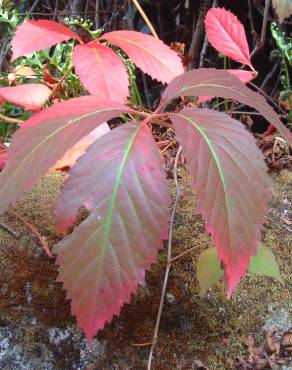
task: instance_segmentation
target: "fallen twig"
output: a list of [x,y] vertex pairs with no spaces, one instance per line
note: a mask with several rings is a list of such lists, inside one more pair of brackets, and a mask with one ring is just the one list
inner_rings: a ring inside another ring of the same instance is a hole
[[20,215],[16,212],[12,210],[11,210],[7,212],[11,215],[12,215],[23,223],[36,237],[41,245],[44,249],[49,258],[53,258],[53,255],[50,250],[47,242],[45,238],[45,237],[42,236],[36,228],[36,227],[29,222],[22,216]]
[[2,222],[0,222],[0,227],[6,231],[17,239],[20,239],[21,235],[19,232],[15,231],[9,226]]

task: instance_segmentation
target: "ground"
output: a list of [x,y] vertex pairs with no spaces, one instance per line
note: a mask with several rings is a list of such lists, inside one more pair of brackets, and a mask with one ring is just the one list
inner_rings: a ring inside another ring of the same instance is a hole
[[[274,251],[285,282],[284,288],[273,279],[248,275],[244,278],[228,302],[223,282],[219,283],[201,299],[195,274],[197,258],[202,250],[212,245],[210,238],[205,234],[202,219],[195,213],[195,197],[189,186],[189,179],[181,172],[182,196],[175,221],[173,248],[173,257],[196,245],[195,250],[174,262],[171,271],[153,366],[153,370],[182,369],[195,369],[194,360],[201,360],[210,370],[234,369],[236,358],[247,356],[246,341],[250,333],[254,335],[257,344],[262,344],[268,330],[272,327],[283,333],[292,327],[292,234],[292,172],[284,171],[273,176],[275,187],[274,195],[264,227],[264,244]],[[149,351],[147,344],[152,338],[160,297],[166,258],[165,248],[159,253],[159,261],[147,274],[145,286],[140,288],[130,304],[124,307],[120,317],[113,320],[95,339],[92,348],[87,345],[84,335],[76,328],[74,319],[70,314],[70,308],[60,284],[55,281],[57,273],[54,261],[49,259],[25,226],[8,213],[0,219],[15,235],[0,227],[0,368],[5,370],[114,369],[145,369]],[[36,226],[52,246],[58,239],[55,233],[53,206],[63,180],[63,174],[53,173],[42,180],[19,204],[16,211]],[[274,369],[292,369],[292,361],[288,353],[280,353],[286,365]],[[173,184],[169,185],[173,194]]]

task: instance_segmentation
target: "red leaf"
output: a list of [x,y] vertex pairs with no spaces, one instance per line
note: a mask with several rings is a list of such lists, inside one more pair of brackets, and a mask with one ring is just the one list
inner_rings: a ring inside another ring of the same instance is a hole
[[174,77],[179,75],[184,72],[184,69],[180,57],[163,42],[149,35],[133,31],[115,31],[102,35],[100,39],[104,39],[121,48],[140,69],[154,78],[164,83],[169,83]]
[[228,69],[227,71],[238,78],[241,81],[245,84],[249,82],[255,78],[256,76],[256,72],[250,71],[241,70],[235,69]]
[[75,67],[75,71],[87,90],[92,94],[96,95],[101,99],[109,99],[113,101],[125,101],[129,94],[128,85],[128,77],[125,65],[122,60],[113,50],[106,46],[95,41],[88,44],[78,45],[74,48],[73,57],[73,63]]
[[30,20],[24,22],[18,27],[15,35],[12,41],[12,48],[13,52],[12,61],[16,59],[21,56],[50,47],[56,44],[73,38],[81,41],[78,35],[72,31],[67,27],[59,23],[53,21],[47,20]]
[[266,172],[263,155],[257,147],[253,136],[237,121],[225,114],[207,109],[187,109],[175,114],[170,114],[178,139],[183,148],[187,163],[187,167],[191,174],[198,201],[198,210],[203,216],[207,230],[211,234],[218,251],[219,258],[223,261],[229,297],[248,267],[250,256],[256,254],[259,234],[259,224],[265,213],[270,193],[270,182]]
[[240,63],[248,65],[253,69],[250,58],[249,49],[243,25],[233,13],[223,8],[213,8],[208,11],[205,20],[206,33],[209,41],[213,47],[221,53]]
[[[249,82],[255,78],[256,77],[256,73],[251,71],[247,71],[235,69],[226,70],[233,75],[234,75],[245,84]],[[198,103],[205,103],[214,98],[211,96],[202,96],[198,98]]]
[[292,145],[292,134],[282,123],[279,119],[277,114],[273,110],[267,103],[265,99],[259,94],[254,92],[243,84],[240,80],[226,71],[209,68],[203,68],[187,72],[175,78],[168,86],[164,92],[162,98],[164,100],[163,107],[173,99],[180,96],[216,96],[228,99],[233,99],[256,109],[265,117],[268,122],[273,122],[273,124],[284,138]]
[[38,110],[44,105],[46,101],[49,97],[52,91],[45,85],[41,84],[24,84],[22,85],[14,86],[10,87],[6,87],[0,88],[0,100],[2,99],[7,101],[16,105],[22,106],[24,108],[28,110]]
[[72,313],[77,316],[77,323],[84,331],[90,343],[98,330],[103,328],[105,323],[111,320],[113,315],[118,315],[123,304],[129,302],[138,285],[144,282],[145,271],[156,259],[158,249],[162,247],[161,238],[162,232],[167,228],[169,217],[169,202],[166,178],[156,144],[147,125],[131,122],[114,129],[90,146],[86,154],[79,159],[73,168],[60,196],[57,214],[62,227],[68,218],[75,218],[78,209],[88,197],[93,199],[94,208],[90,216],[67,237],[57,244],[54,250],[58,255],[56,263],[60,265],[58,280],[63,282],[67,293],[67,298],[72,299],[71,306]]
[[109,125],[105,122],[101,124],[86,136],[84,137],[71,148],[67,150],[64,156],[54,165],[52,169],[60,170],[67,169],[75,164],[77,159],[86,152],[86,149],[95,141],[102,136],[110,131]]
[[107,102],[101,101],[94,96],[86,96],[84,97],[76,98],[56,104],[47,109],[42,111],[23,123],[20,129],[13,135],[11,144],[8,150],[8,161],[4,169],[0,175],[0,196],[1,200],[0,209],[0,213],[6,211],[10,204],[15,205],[20,196],[26,191],[30,189],[38,180],[42,176],[65,154],[68,149],[72,147],[80,140],[105,121],[121,114],[126,108],[122,105],[108,101]]

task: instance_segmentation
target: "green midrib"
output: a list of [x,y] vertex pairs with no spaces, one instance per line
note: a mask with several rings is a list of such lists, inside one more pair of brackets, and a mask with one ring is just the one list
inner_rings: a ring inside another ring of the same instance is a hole
[[[143,126],[138,125],[136,129],[133,133],[131,139],[129,140],[124,153],[123,159],[118,169],[115,184],[114,184],[112,196],[109,204],[107,213],[105,221],[105,228],[104,233],[103,240],[101,244],[101,255],[99,261],[99,267],[96,285],[97,290],[99,286],[102,273],[102,268],[105,256],[107,251],[109,239],[111,234],[112,227],[113,221],[113,216],[118,195],[118,193],[121,183],[125,168],[131,152],[134,143],[138,134],[139,130]],[[96,234],[100,230],[96,230],[91,237],[96,235]],[[96,290],[96,296],[98,291]]]
[[[229,90],[231,92],[242,95],[245,100],[246,96],[246,95],[240,91],[227,86],[222,85],[213,83],[200,83],[190,86],[184,86],[180,89],[176,93],[169,97],[168,96],[167,100],[163,103],[166,104],[173,99],[179,96],[183,96],[185,91],[189,91],[189,90],[201,87],[211,87]],[[202,95],[199,93],[195,93],[197,94],[192,94],[195,96]],[[218,94],[216,95],[215,93],[215,96],[219,96]],[[212,93],[209,94],[212,95]]]
[[[67,124],[63,125],[59,128],[53,131],[52,133],[45,137],[45,139],[41,141],[31,150],[27,156],[23,157],[23,159],[19,161],[17,166],[18,168],[22,166],[25,162],[29,161],[33,156],[37,150],[51,138],[55,136],[60,132],[68,127],[73,124],[87,118],[93,115],[106,111],[117,110],[117,108],[111,108],[107,109],[102,109],[96,110],[69,120]],[[14,173],[16,177],[17,175],[17,170],[14,170]],[[9,181],[5,184],[10,187],[9,182]],[[65,153],[68,149],[68,147],[64,152],[65,155]],[[52,165],[53,166],[55,162],[50,164]],[[4,186],[1,189],[3,192]],[[72,146],[74,145],[73,143]]]
[[227,223],[229,231],[230,233],[230,221],[228,209],[229,203],[226,180],[225,178],[223,169],[221,164],[220,159],[212,142],[209,138],[203,127],[202,127],[197,124],[191,119],[181,114],[176,114],[179,116],[183,119],[187,121],[194,127],[197,129],[204,139],[209,148],[212,155],[213,160],[214,160],[217,167],[223,188],[224,196],[225,200],[224,205],[225,203],[226,211]]
[[119,188],[121,183],[124,171],[132,148],[135,140],[137,136],[138,132],[141,127],[141,125],[139,125],[134,132],[132,137],[129,141],[126,147],[124,156],[121,164],[120,165],[118,170],[116,179],[113,190],[113,194],[109,205],[107,214],[106,219],[106,226],[104,234],[103,243],[102,257],[103,259],[105,253],[109,238],[111,230],[114,210],[116,201],[117,200]]
[[210,150],[213,158],[215,162],[218,169],[219,174],[224,190],[225,195],[226,193],[226,182],[224,174],[221,163],[214,146],[203,128],[197,124],[191,119],[183,115],[179,114],[176,115],[180,116],[182,119],[186,120],[193,126],[197,129],[204,139]]

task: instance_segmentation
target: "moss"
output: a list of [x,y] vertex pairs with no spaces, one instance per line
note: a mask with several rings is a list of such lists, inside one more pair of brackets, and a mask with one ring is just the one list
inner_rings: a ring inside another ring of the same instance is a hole
[[[292,270],[291,257],[292,237],[284,221],[292,201],[292,174],[284,170],[279,175],[273,175],[275,183],[275,192],[264,230],[264,244],[272,249],[275,253],[286,283],[284,288],[272,279],[256,276],[247,275],[235,291],[231,300],[226,300],[223,282],[218,283],[204,298],[199,298],[199,290],[195,275],[197,259],[202,250],[212,245],[211,239],[204,231],[204,225],[200,216],[195,212],[195,196],[190,187],[190,181],[182,171],[181,178],[183,194],[177,212],[173,237],[173,257],[190,248],[197,246],[194,250],[173,263],[167,289],[175,298],[175,303],[165,303],[154,364],[154,370],[183,368],[189,370],[194,359],[201,359],[211,370],[222,369],[233,369],[234,361],[237,356],[245,352],[244,341],[251,332],[258,333],[265,321],[269,304],[275,304],[285,308],[291,299]],[[12,217],[6,215],[0,219],[22,234],[19,240],[0,228],[0,307],[1,319],[17,322],[24,315],[32,315],[45,325],[63,326],[75,320],[70,315],[69,304],[65,300],[65,295],[60,284],[55,282],[57,270],[52,260],[49,260],[23,225]],[[151,342],[159,303],[166,259],[166,247],[159,254],[159,260],[146,275],[146,287],[140,288],[130,304],[124,307],[120,315],[97,336],[107,341],[107,349],[103,360],[97,364],[97,368],[109,368],[116,365],[122,370],[124,362],[138,370],[145,368],[149,347],[136,345]],[[58,239],[55,233],[54,202],[63,180],[63,175],[54,173],[46,177],[21,202],[16,210],[34,224],[47,239],[51,247]],[[170,190],[174,195],[174,187],[170,183]]]

